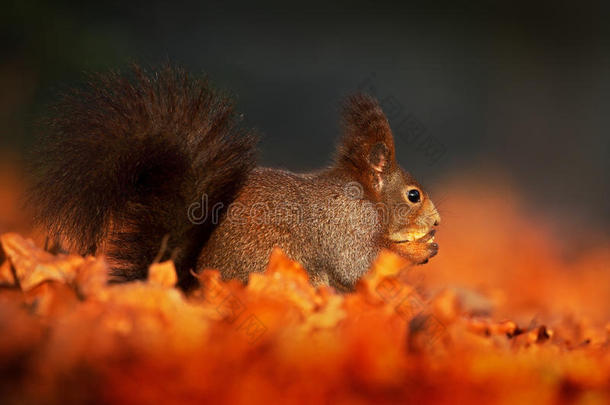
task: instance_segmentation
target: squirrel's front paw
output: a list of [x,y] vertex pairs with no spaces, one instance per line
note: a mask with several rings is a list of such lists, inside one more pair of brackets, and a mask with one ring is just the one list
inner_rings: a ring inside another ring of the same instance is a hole
[[439,245],[433,241],[435,231],[434,230],[418,240],[398,243],[392,243],[391,249],[415,264],[424,264],[428,262],[430,258],[434,257],[438,253]]
[[424,264],[428,262],[430,258],[434,257],[438,253],[439,247],[438,243],[418,242],[407,243],[410,246],[406,246],[406,255],[413,263],[418,264]]

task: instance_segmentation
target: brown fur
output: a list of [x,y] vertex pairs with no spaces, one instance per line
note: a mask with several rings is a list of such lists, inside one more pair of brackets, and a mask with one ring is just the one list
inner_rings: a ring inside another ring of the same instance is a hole
[[[183,70],[167,67],[156,73],[147,73],[135,66],[130,75],[109,74],[92,78],[85,87],[66,96],[56,109],[56,116],[48,122],[49,133],[34,166],[37,176],[29,195],[36,221],[46,227],[53,239],[63,241],[66,246],[81,253],[103,252],[109,256],[118,281],[145,278],[148,266],[153,260],[172,258],[176,263],[181,285],[186,288],[195,280],[190,274],[190,269],[218,268],[225,278],[238,278],[247,282],[249,272],[264,271],[272,248],[278,246],[307,269],[314,283],[330,284],[341,290],[350,290],[383,248],[389,248],[419,264],[437,253],[438,246],[429,240],[433,232],[418,240],[402,240],[413,232],[430,232],[440,219],[428,196],[417,182],[396,163],[393,139],[389,124],[377,102],[368,96],[359,95],[348,98],[343,111],[343,134],[333,166],[315,173],[299,174],[265,168],[255,168],[254,137],[251,131],[241,128],[230,100],[210,87],[205,80],[191,79]],[[218,209],[219,224],[211,214],[195,224],[190,209],[199,202],[204,213]],[[407,200],[406,193],[413,187],[421,191],[421,202],[413,203]]]

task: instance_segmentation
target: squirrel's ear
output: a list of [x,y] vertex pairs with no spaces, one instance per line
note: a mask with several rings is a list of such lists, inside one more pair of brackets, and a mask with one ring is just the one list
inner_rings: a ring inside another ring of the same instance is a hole
[[380,142],[372,146],[369,155],[369,165],[373,172],[371,178],[371,184],[375,190],[380,190],[384,185],[384,173],[388,171],[389,165],[390,152],[386,145]]
[[345,102],[342,115],[343,136],[338,148],[337,164],[349,170],[374,193],[380,192],[385,183],[385,177],[396,168],[394,144],[392,133],[388,121],[376,100],[370,96],[359,94],[349,97]]

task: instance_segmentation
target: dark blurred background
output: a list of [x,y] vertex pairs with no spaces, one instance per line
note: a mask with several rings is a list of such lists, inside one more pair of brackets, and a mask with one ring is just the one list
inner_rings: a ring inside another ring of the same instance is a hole
[[532,207],[553,218],[569,233],[573,227],[594,228],[606,233],[610,223],[609,202],[610,174],[610,7],[604,3],[504,1],[464,4],[419,2],[414,6],[363,2],[260,5],[195,2],[127,2],[108,1],[87,3],[24,1],[3,3],[0,19],[0,146],[4,155],[21,160],[35,140],[36,121],[61,91],[79,82],[85,72],[127,67],[132,61],[151,67],[169,61],[181,64],[191,71],[207,73],[218,86],[234,93],[248,122],[262,132],[261,157],[264,164],[296,170],[313,169],[329,162],[338,132],[337,112],[341,97],[358,90],[373,92],[382,102],[396,133],[399,162],[437,192],[435,183],[463,170],[476,174],[498,173],[512,183],[520,198]]

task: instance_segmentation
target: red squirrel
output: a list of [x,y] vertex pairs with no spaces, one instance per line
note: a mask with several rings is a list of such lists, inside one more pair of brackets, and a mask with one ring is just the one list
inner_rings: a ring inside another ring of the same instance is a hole
[[104,254],[108,259],[116,282],[145,278],[151,262],[170,259],[175,262],[180,286],[187,289],[197,283],[193,274],[207,268],[218,269],[224,279],[237,278],[247,283],[249,273],[265,271],[273,247],[279,247],[307,270],[312,284],[327,284],[341,291],[351,291],[382,249],[389,249],[417,264],[425,263],[439,251],[433,237],[441,216],[422,186],[396,163],[393,136],[388,122],[375,98],[360,94],[346,98],[342,113],[342,132],[332,166],[305,175],[277,169],[256,167],[256,132],[244,127],[230,97],[212,87],[206,79],[194,78],[180,68],[166,67],[151,73],[135,66],[129,72],[95,75],[80,88],[63,96],[44,126],[47,130],[33,164],[34,181],[28,194],[35,222],[45,227],[57,247],[82,254]]

